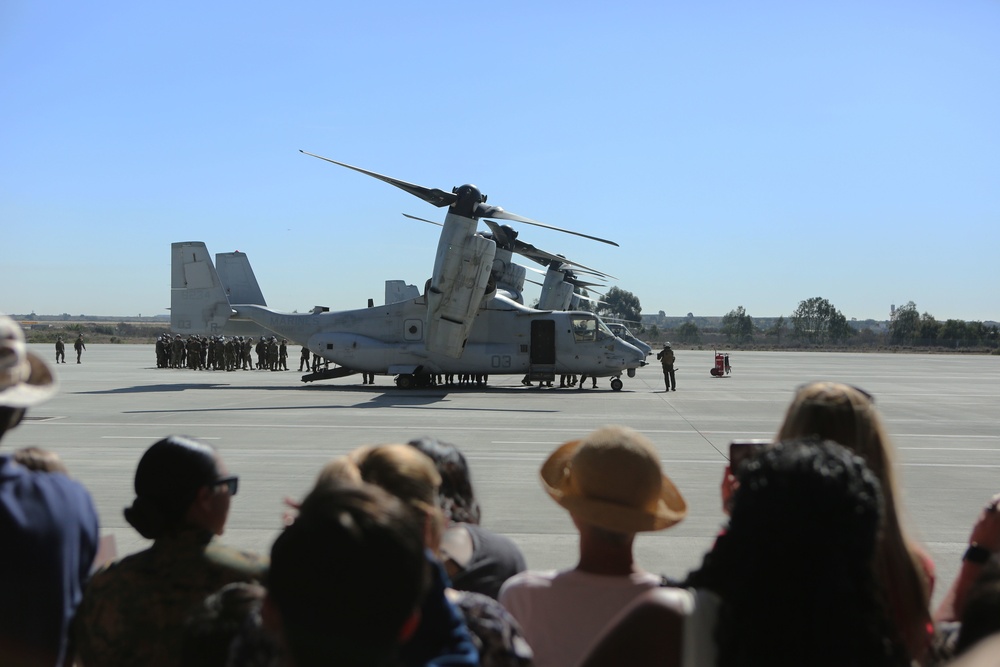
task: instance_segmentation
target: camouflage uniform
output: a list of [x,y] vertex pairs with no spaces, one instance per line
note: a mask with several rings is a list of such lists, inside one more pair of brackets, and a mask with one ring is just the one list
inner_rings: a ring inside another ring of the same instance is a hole
[[156,540],[151,548],[125,558],[94,574],[86,589],[74,623],[73,634],[78,653],[84,664],[106,666],[180,667],[184,619],[209,595],[228,583],[262,581],[266,574],[267,560],[260,556],[235,550],[208,539],[200,531],[188,531]]
[[533,663],[533,653],[527,642],[519,625],[513,617],[497,600],[476,592],[447,589],[447,598],[460,611],[469,630],[473,643],[478,651],[481,667],[530,667]]

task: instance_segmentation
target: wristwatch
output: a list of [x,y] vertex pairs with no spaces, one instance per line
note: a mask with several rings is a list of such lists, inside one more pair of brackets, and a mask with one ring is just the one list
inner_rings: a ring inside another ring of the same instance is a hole
[[977,564],[983,564],[987,562],[992,555],[991,551],[973,542],[968,547],[963,556],[963,561],[966,561]]

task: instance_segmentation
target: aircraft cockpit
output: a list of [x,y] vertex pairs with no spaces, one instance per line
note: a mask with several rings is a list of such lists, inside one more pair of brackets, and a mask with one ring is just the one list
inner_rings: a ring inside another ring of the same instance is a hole
[[615,337],[614,333],[599,319],[591,315],[592,316],[578,316],[571,319],[573,328],[574,338],[576,342],[593,342]]

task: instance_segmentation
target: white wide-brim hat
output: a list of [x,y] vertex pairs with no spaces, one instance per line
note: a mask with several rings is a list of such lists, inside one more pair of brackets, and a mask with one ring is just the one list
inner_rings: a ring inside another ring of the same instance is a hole
[[609,426],[597,430],[583,439],[564,443],[549,456],[540,470],[541,481],[547,493],[559,504],[580,520],[606,530],[623,533],[661,530],[680,522],[686,515],[686,503],[676,486],[662,471],[655,448],[646,437],[631,429],[619,426]]
[[27,408],[47,400],[57,391],[58,383],[52,371],[43,359],[28,349],[25,340],[23,331],[18,323],[5,314],[0,314],[0,406],[15,408]]

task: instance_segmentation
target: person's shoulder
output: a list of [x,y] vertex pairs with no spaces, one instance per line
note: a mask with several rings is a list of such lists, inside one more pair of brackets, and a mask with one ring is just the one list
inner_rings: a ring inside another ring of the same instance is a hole
[[206,561],[218,568],[229,572],[240,580],[247,580],[260,581],[265,578],[269,567],[269,559],[265,556],[252,552],[239,550],[214,540],[205,548],[205,555]]
[[550,588],[553,582],[560,573],[554,570],[548,571],[537,571],[527,570],[518,573],[509,578],[500,588],[499,597],[502,603],[504,598],[512,594],[516,594],[521,591]]
[[636,572],[626,575],[612,575],[596,574],[575,569],[559,572],[553,581],[553,585],[570,586],[579,586],[613,588],[620,587],[641,587],[652,588],[659,587],[662,582],[662,576],[643,571]]
[[494,552],[499,551],[505,552],[514,558],[523,562],[523,554],[515,541],[506,535],[493,531],[476,524],[468,524],[464,523],[462,524],[470,534],[474,543],[477,547],[481,545]]
[[99,568],[92,574],[88,583],[88,590],[92,595],[99,590],[102,596],[113,590],[129,590],[134,588],[136,582],[145,577],[153,556],[151,549],[147,549],[123,557]]
[[[82,483],[61,472],[38,471],[29,469],[15,463],[11,457],[1,457],[3,480],[15,481],[24,488],[34,488],[30,495],[43,497],[47,504],[63,506],[65,511],[61,511],[61,518],[67,521],[71,515],[97,515],[90,493]],[[25,494],[17,494],[23,498]]]

